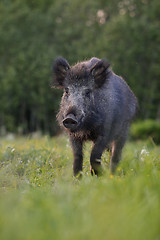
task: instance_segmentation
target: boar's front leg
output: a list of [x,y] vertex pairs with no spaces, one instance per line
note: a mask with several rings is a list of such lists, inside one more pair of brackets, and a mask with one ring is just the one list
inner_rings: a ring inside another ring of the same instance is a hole
[[94,173],[98,176],[102,174],[101,157],[106,147],[106,139],[102,136],[98,138],[94,145],[92,150],[90,159],[91,169],[91,174],[93,175]]
[[72,147],[74,159],[73,162],[73,172],[74,176],[77,176],[79,173],[81,177],[81,175],[83,164],[83,154],[82,149],[83,151],[82,146],[83,142],[81,140],[71,136],[70,139]]

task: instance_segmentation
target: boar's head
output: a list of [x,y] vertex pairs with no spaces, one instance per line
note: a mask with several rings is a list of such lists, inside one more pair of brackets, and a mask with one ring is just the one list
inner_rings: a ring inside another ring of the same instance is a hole
[[64,88],[64,93],[61,101],[61,105],[59,113],[57,117],[60,125],[67,129],[71,132],[74,132],[89,129],[98,122],[97,111],[97,107],[95,103],[95,90],[101,88],[107,79],[107,75],[109,72],[108,68],[110,64],[105,60],[101,60],[97,58],[93,58],[89,61],[77,63],[76,65],[70,66],[66,59],[62,58],[63,57],[58,57],[55,61],[53,67],[54,81],[54,85],[59,88]]

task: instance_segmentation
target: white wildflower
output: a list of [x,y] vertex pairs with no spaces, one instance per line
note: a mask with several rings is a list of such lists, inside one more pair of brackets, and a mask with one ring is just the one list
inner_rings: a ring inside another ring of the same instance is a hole
[[146,157],[147,157],[149,156],[149,152],[147,151],[145,147],[143,147],[139,155],[139,159],[140,161],[144,161]]
[[13,153],[15,150],[15,148],[12,148],[11,152]]

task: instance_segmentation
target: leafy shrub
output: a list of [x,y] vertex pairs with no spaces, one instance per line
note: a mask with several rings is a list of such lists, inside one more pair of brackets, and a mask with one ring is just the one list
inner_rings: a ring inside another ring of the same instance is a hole
[[140,121],[136,123],[132,124],[131,131],[131,138],[135,140],[139,139],[143,139],[152,138],[155,143],[160,144],[160,121],[157,121],[149,119],[148,120]]

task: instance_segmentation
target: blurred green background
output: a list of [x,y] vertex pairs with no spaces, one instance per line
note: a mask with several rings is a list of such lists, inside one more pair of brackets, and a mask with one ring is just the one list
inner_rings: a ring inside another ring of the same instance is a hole
[[94,56],[101,58],[106,58],[111,62],[113,70],[119,75],[123,76],[138,98],[140,109],[138,117],[141,120],[151,119],[150,121],[160,120],[160,13],[160,0],[154,0],[82,0],[1,0],[0,3],[0,135],[10,132],[21,134],[26,134],[37,131],[47,134],[54,135],[58,130],[56,120],[56,114],[58,110],[59,103],[62,92],[55,89],[51,89],[50,84],[52,80],[52,67],[53,59],[60,55],[66,58],[70,64],[87,59]]

